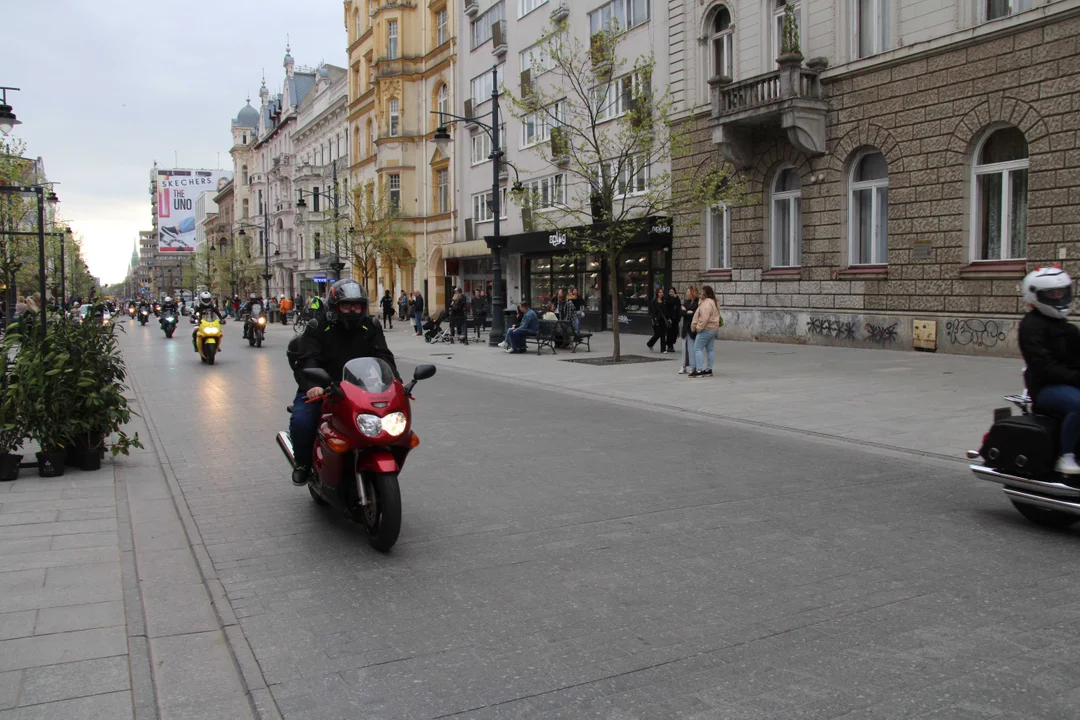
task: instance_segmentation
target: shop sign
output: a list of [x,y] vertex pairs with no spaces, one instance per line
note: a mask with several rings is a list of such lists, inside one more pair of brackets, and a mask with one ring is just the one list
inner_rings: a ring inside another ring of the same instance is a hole
[[559,231],[549,234],[549,244],[553,247],[567,246],[567,236],[563,233]]

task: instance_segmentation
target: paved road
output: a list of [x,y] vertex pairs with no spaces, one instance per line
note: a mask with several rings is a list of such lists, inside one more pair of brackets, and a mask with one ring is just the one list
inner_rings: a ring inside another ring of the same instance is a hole
[[388,557],[370,550],[359,533],[292,487],[272,434],[286,423],[284,408],[293,390],[283,351],[291,332],[275,329],[262,350],[239,345],[239,328],[230,324],[218,366],[201,366],[185,337],[168,341],[152,326],[132,328],[123,343],[143,409],[159,438],[239,625],[228,630],[249,684],[265,682],[286,719],[463,717],[668,718],[1076,718],[1080,713],[1077,534],[1049,532],[1025,523],[992,487],[982,485],[952,464],[761,429],[732,426],[443,370],[417,389],[416,426],[422,442],[403,473],[404,528],[398,545]]

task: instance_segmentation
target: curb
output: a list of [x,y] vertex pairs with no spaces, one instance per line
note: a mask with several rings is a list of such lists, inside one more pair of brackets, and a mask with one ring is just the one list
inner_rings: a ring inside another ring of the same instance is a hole
[[[206,588],[219,625],[225,637],[227,646],[240,680],[246,691],[247,700],[254,716],[260,720],[282,720],[282,715],[270,691],[256,659],[238,623],[212,562],[169,460],[162,455],[160,437],[148,408],[140,402],[141,416],[147,426],[150,443],[170,490],[172,502],[178,514],[201,577]],[[141,398],[138,380],[132,372],[127,375],[136,398]],[[145,636],[145,620],[142,632]]]

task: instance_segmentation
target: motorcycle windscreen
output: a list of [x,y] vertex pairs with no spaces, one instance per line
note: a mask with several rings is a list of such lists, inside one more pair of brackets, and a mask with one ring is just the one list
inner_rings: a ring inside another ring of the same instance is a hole
[[251,315],[254,317],[258,317],[262,315],[263,310],[261,304],[253,304],[251,310]]
[[357,358],[348,362],[344,367],[343,376],[344,381],[357,386],[371,393],[382,393],[387,391],[392,385],[395,379],[392,370],[385,361],[375,358]]

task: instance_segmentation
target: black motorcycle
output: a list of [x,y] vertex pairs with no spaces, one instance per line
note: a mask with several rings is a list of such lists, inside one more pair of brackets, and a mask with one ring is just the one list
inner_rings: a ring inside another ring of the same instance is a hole
[[164,311],[159,323],[167,338],[172,338],[177,326],[178,320],[176,312],[172,308]]
[[265,334],[267,319],[261,304],[254,304],[251,309],[250,313],[246,315],[244,327],[245,334],[249,342],[249,346],[261,347]]
[[137,316],[141,325],[145,326],[147,324],[150,310],[147,308],[140,308]]
[[1080,476],[1067,476],[1057,472],[1054,467],[1060,455],[1060,419],[1038,413],[1026,389],[1022,394],[1006,396],[1006,400],[1021,411],[1019,415],[1013,415],[1011,406],[995,409],[993,425],[985,435],[980,449],[967,451],[968,460],[981,460],[983,464],[972,464],[970,468],[978,478],[1003,485],[1005,494],[1020,514],[1034,523],[1055,528],[1066,528],[1080,521]]

